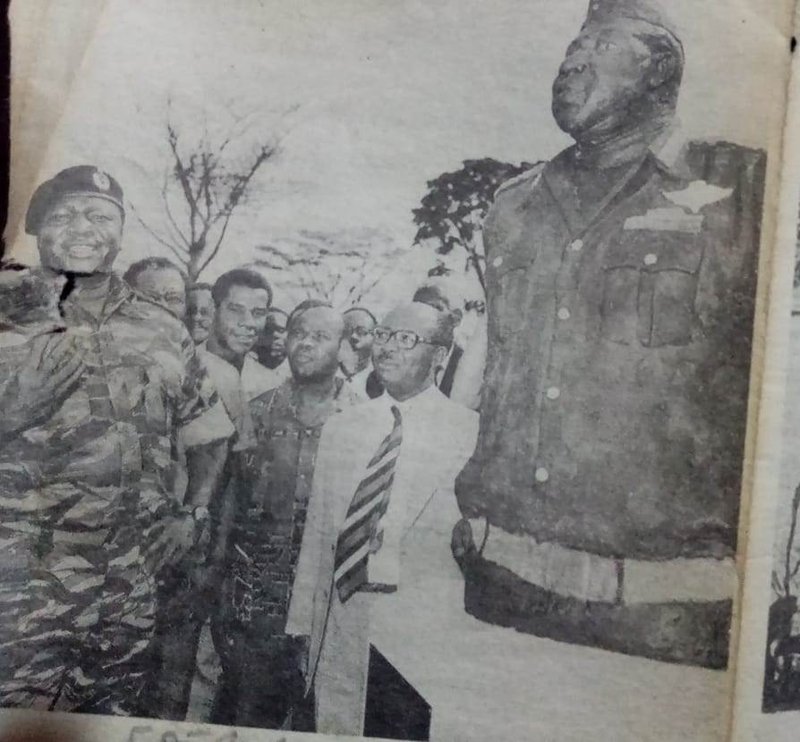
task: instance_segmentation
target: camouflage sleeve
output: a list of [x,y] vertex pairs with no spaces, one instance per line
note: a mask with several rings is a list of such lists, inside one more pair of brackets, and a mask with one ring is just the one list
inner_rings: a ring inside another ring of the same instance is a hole
[[183,332],[181,340],[181,353],[183,360],[184,371],[180,397],[177,404],[176,421],[181,433],[182,439],[187,448],[229,438],[234,435],[235,429],[228,415],[205,366],[199,358],[194,344],[187,332]]

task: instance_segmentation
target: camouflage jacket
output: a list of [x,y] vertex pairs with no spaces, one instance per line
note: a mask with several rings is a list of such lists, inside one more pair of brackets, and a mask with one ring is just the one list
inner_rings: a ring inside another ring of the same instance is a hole
[[[102,316],[98,320],[83,309],[77,299],[70,297],[62,304],[67,333],[75,334],[86,367],[80,382],[48,422],[25,430],[0,450],[0,477],[5,495],[2,507],[4,525],[24,516],[29,523],[70,530],[103,530],[114,525],[117,518],[136,514],[149,520],[167,504],[173,473],[177,432],[184,429],[189,446],[229,437],[234,431],[203,365],[199,362],[191,338],[181,322],[164,309],[134,293],[120,278],[113,276]],[[7,388],[33,361],[30,342],[23,342],[4,349],[0,385]],[[132,509],[124,515],[106,506],[125,490]],[[209,417],[218,422],[208,425]]]

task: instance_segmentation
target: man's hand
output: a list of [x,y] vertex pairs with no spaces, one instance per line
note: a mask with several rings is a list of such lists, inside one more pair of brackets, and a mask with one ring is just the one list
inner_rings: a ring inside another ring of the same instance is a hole
[[11,437],[21,431],[39,424],[51,417],[77,385],[85,367],[76,347],[74,339],[63,333],[34,338],[29,353],[16,376],[5,386],[0,395],[0,440]]
[[310,654],[310,637],[305,635],[295,637],[298,668],[305,676],[309,670],[308,666]]
[[196,523],[190,512],[166,518],[156,527],[161,533],[147,550],[145,556],[145,563],[151,574],[156,574],[168,565],[175,565],[188,554],[196,544]]
[[467,519],[463,518],[454,526],[451,537],[451,549],[453,556],[460,568],[464,571],[468,568],[470,562],[477,554],[477,550],[474,539],[470,522]]

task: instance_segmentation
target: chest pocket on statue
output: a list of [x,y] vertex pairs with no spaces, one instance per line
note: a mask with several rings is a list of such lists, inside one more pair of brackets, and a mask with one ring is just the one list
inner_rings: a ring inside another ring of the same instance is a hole
[[606,339],[624,344],[638,343],[647,347],[654,347],[689,344],[696,319],[695,304],[699,272],[703,257],[703,245],[702,236],[693,232],[639,229],[623,229],[616,240],[610,244],[603,265],[602,334]]
[[526,328],[527,307],[530,303],[531,282],[530,269],[533,257],[526,251],[518,249],[489,259],[487,267],[487,283],[490,288],[488,292],[489,299],[488,320],[493,326],[497,337],[504,341],[513,339]]

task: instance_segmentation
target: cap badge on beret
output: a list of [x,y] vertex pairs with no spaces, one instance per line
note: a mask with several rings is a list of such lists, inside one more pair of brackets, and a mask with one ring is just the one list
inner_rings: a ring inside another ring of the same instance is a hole
[[31,198],[26,216],[25,229],[28,234],[36,235],[48,210],[63,198],[73,196],[90,196],[104,199],[116,205],[124,215],[123,191],[119,183],[109,174],[94,165],[77,165],[62,170],[52,178],[39,185]]
[[96,170],[92,175],[92,180],[94,184],[99,190],[104,191],[108,191],[111,186],[110,178],[106,173],[100,170]]

